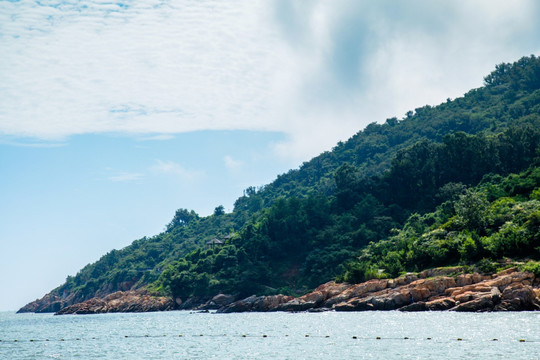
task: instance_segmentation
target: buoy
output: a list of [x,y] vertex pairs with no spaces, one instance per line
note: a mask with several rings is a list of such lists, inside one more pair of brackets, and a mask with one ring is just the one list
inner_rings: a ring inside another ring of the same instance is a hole
[[404,339],[410,339],[408,337],[404,337]]
[[76,340],[82,340],[80,338],[76,338]]
[[262,336],[265,338],[268,336],[265,334]]
[[128,335],[125,335],[125,338],[128,338]]
[[497,340],[499,339],[495,338],[491,341],[499,341]]
[[179,337],[182,337],[182,334],[179,334]]
[[520,339],[519,342],[525,342],[525,339]]
[[59,341],[65,341],[65,339],[63,338]]
[[241,336],[245,338],[247,336],[244,334]]
[[458,341],[462,341],[462,338],[457,338]]
[[429,337],[428,336],[427,340],[431,340],[433,338]]
[[378,336],[375,338],[379,340],[382,338]]
[[14,342],[18,342],[18,340],[14,340]]
[[351,338],[356,339],[357,339],[357,336],[354,336]]
[[328,338],[331,336],[327,335],[324,337]]
[[34,340],[32,339],[30,339],[30,342],[34,342]]
[[306,333],[305,337],[309,337],[308,333],[307,335]]

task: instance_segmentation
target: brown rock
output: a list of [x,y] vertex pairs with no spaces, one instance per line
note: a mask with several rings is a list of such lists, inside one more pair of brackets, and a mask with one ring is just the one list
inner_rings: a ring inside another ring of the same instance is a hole
[[497,306],[496,310],[507,311],[538,310],[540,310],[540,302],[531,286],[520,283],[512,283],[505,288],[501,297],[501,303]]
[[426,310],[435,311],[447,310],[452,308],[456,305],[456,301],[449,297],[445,297],[447,298],[443,298],[427,302],[425,305]]
[[431,293],[428,288],[422,285],[414,288],[410,289],[410,294],[412,297],[414,301],[419,301],[424,300],[430,297]]
[[325,299],[325,294],[321,291],[315,290],[314,292],[306,294],[298,299],[302,301],[305,302],[313,303],[317,305],[321,304]]
[[427,310],[425,302],[419,301],[421,302],[415,302],[400,308],[399,311],[410,312],[425,311]]
[[174,302],[169,298],[152,296],[143,291],[129,291],[125,292],[117,292],[109,295],[104,298],[93,298],[86,301],[68,306],[58,311],[56,315],[69,314],[93,314],[113,312],[140,312],[161,311],[172,310],[175,306]]
[[217,310],[218,313],[252,312],[259,312],[276,311],[281,304],[286,303],[294,299],[292,296],[279,295],[267,296],[258,296],[253,295],[249,297],[232,303],[228,305],[222,307]]
[[493,287],[489,293],[479,293],[474,295],[474,299],[470,301],[456,305],[452,310],[462,312],[470,312],[489,311],[493,310],[496,305],[500,302],[500,298],[501,294],[497,287]]
[[224,306],[234,302],[235,298],[233,295],[222,294],[218,294],[212,298],[212,302],[213,300],[217,305]]

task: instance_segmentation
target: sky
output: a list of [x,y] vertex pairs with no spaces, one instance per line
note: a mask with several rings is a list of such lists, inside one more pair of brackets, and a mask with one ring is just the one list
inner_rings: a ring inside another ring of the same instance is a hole
[[68,1],[0,0],[0,273],[0,310],[15,310],[53,289],[88,263],[96,261],[108,251],[129,245],[133,240],[160,233],[178,208],[192,209],[205,216],[220,204],[229,212],[244,188],[267,184],[277,176],[345,140],[372,122],[381,122],[427,104],[436,105],[478,87],[497,64],[540,53],[540,2],[533,0],[410,0],[406,1],[330,0],[232,0],[120,1],[88,0]]

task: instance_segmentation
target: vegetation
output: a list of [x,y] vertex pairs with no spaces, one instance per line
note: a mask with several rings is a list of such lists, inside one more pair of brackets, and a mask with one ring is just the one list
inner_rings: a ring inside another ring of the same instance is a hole
[[[217,206],[213,215],[201,217],[191,210],[179,209],[162,234],[138,240],[122,250],[113,250],[95,263],[88,265],[54,292],[60,294],[75,293],[80,300],[118,290],[148,286],[153,290],[177,297],[210,296],[219,292],[244,294],[299,293],[332,279],[355,282],[381,275],[396,275],[404,271],[414,271],[433,266],[474,263],[487,273],[497,266],[495,261],[504,257],[540,259],[540,59],[531,55],[513,64],[500,64],[485,80],[485,86],[435,107],[426,106],[410,112],[402,119],[390,118],[383,124],[371,124],[345,142],[303,164],[300,168],[279,176],[274,182],[260,188],[249,187],[235,203],[233,213],[225,213],[223,206]],[[216,237],[226,239],[224,246],[208,247],[206,242]],[[523,266],[538,272],[538,261]]]
[[[382,269],[388,276],[395,276],[404,271],[418,271],[429,267],[442,266],[459,263],[464,264],[477,263],[479,270],[490,273],[497,270],[496,260],[507,257],[540,259],[540,202],[536,195],[540,186],[540,167],[532,167],[518,175],[513,175],[503,178],[499,176],[486,176],[478,186],[463,190],[461,194],[441,204],[435,211],[421,215],[417,213],[411,215],[403,227],[387,239],[368,245],[357,259],[348,263],[341,280],[353,282],[362,281],[373,276],[372,269]],[[528,266],[529,271],[539,271],[532,265]]]

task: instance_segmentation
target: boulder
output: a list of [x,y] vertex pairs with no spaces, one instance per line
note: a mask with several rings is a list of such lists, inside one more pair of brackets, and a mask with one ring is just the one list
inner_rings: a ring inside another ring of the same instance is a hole
[[276,311],[281,304],[291,301],[294,297],[281,295],[263,296],[256,297],[258,296],[253,295],[249,297],[232,303],[228,305],[222,307],[217,310],[218,313],[252,312],[259,312]]
[[490,292],[478,293],[473,296],[473,300],[463,303],[458,304],[451,310],[461,312],[472,312],[489,311],[493,310],[496,305],[500,302],[500,298],[501,294],[497,287],[493,287]]
[[294,312],[305,311],[315,307],[316,306],[316,302],[312,301],[306,301],[299,299],[294,299],[292,300],[287,302],[279,305],[277,308],[277,311],[287,311]]
[[223,294],[218,294],[212,298],[212,301],[216,304],[220,306],[225,306],[230,304],[235,301],[235,296],[231,295]]
[[404,306],[399,309],[401,311],[408,312],[425,311],[427,310],[425,302],[420,301],[418,302],[412,303],[408,305]]
[[376,309],[372,302],[373,297],[361,299],[357,298],[352,299],[347,302],[340,303],[333,306],[334,311],[363,311],[376,310]]
[[501,303],[497,305],[496,310],[503,311],[511,311],[534,310],[540,310],[540,302],[535,292],[531,286],[520,283],[512,283],[505,288],[501,297]]
[[430,301],[425,303],[425,309],[431,311],[436,311],[447,310],[452,308],[456,305],[456,301],[453,299],[449,297],[444,297],[446,298],[441,298],[436,300]]

